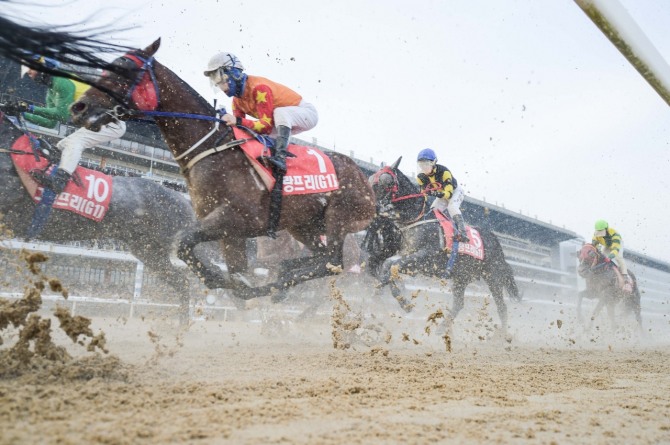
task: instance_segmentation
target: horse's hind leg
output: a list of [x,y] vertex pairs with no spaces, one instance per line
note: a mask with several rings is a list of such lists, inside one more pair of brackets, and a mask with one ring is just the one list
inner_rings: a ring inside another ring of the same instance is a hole
[[505,304],[503,293],[503,287],[501,283],[497,280],[489,277],[486,281],[492,294],[495,303],[497,308],[498,313],[501,323],[501,328],[502,332],[507,332],[508,315],[506,303]]

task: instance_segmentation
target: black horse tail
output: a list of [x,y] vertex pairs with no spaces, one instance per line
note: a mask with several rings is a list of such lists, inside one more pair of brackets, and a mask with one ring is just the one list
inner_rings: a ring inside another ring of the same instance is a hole
[[383,216],[378,216],[373,219],[362,242],[362,249],[370,255],[367,264],[367,270],[374,276],[376,276],[379,268],[384,261],[395,254],[399,251],[402,243],[402,233],[396,224],[390,218]]
[[111,71],[128,78],[133,78],[128,69],[105,60],[99,55],[112,53],[120,55],[131,49],[121,45],[103,42],[101,38],[103,33],[112,29],[100,28],[95,28],[76,33],[69,31],[78,24],[56,27],[22,25],[4,16],[0,15],[0,55],[6,58],[42,72],[53,75],[77,80],[102,89],[99,81],[99,75],[79,76],[69,71],[67,67],[54,67],[46,66],[38,61],[34,56],[42,56],[50,58],[69,66],[73,70],[80,68]]

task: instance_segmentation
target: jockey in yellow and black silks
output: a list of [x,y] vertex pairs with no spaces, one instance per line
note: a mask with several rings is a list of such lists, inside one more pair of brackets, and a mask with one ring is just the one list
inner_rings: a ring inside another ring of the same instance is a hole
[[604,220],[601,219],[595,222],[595,231],[592,240],[592,244],[600,249],[602,253],[615,262],[621,272],[626,280],[627,284],[631,282],[627,272],[627,267],[624,259],[623,258],[623,243],[621,235]]
[[464,199],[465,194],[448,168],[437,163],[437,158],[435,153],[432,149],[428,148],[423,150],[418,154],[417,161],[417,166],[419,173],[417,176],[417,181],[421,188],[427,195],[434,196],[435,199],[431,207],[436,208],[444,213],[446,211],[456,225],[463,242],[469,242],[463,217],[460,210],[460,206]]

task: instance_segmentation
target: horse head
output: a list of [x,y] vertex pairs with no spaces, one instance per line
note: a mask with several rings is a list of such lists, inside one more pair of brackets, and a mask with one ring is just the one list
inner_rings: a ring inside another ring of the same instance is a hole
[[[145,48],[132,50],[113,61],[114,71],[106,71],[99,82],[101,89],[91,88],[82,95],[79,100],[71,105],[70,109],[74,123],[97,132],[100,127],[117,119],[124,119],[165,108],[166,102],[179,103],[182,113],[202,113],[209,116],[214,114],[214,109],[182,80],[155,60],[154,56],[160,47],[160,38]],[[178,83],[194,92],[192,94],[175,97],[175,89],[168,86]],[[161,79],[165,79],[166,86],[162,84]]]
[[578,255],[579,261],[578,273],[584,278],[590,274],[601,264],[605,263],[605,258],[594,245],[586,243],[582,247]]
[[399,190],[397,167],[402,157],[400,157],[393,165],[383,167],[375,173],[369,178],[369,182],[372,188],[375,193],[378,209],[383,209],[388,207],[394,198],[396,198]]
[[99,89],[91,88],[76,102],[71,105],[70,109],[73,121],[76,125],[83,126],[92,131],[99,131],[100,127],[120,117],[122,110],[135,110],[142,111],[155,110],[158,106],[159,93],[154,70],[154,55],[160,47],[160,38],[142,50],[131,51],[116,59],[112,64],[115,68],[114,72],[106,70],[99,82],[105,92]]
[[419,191],[419,186],[402,172],[398,169],[402,156],[393,163],[393,164],[383,167],[369,178],[369,182],[375,193],[377,209],[378,213],[391,213],[393,217],[401,222],[407,222],[420,218],[425,210],[426,204],[425,196]]

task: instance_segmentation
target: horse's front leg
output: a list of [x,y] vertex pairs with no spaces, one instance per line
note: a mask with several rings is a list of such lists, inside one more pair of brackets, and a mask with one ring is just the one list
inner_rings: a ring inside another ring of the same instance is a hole
[[235,284],[230,278],[225,275],[221,269],[217,266],[208,258],[196,255],[195,248],[198,244],[206,242],[218,240],[222,238],[220,231],[220,218],[214,212],[206,217],[187,228],[182,232],[178,239],[177,254],[178,258],[185,262],[192,271],[202,279],[204,283],[209,289],[222,288],[234,288]]

